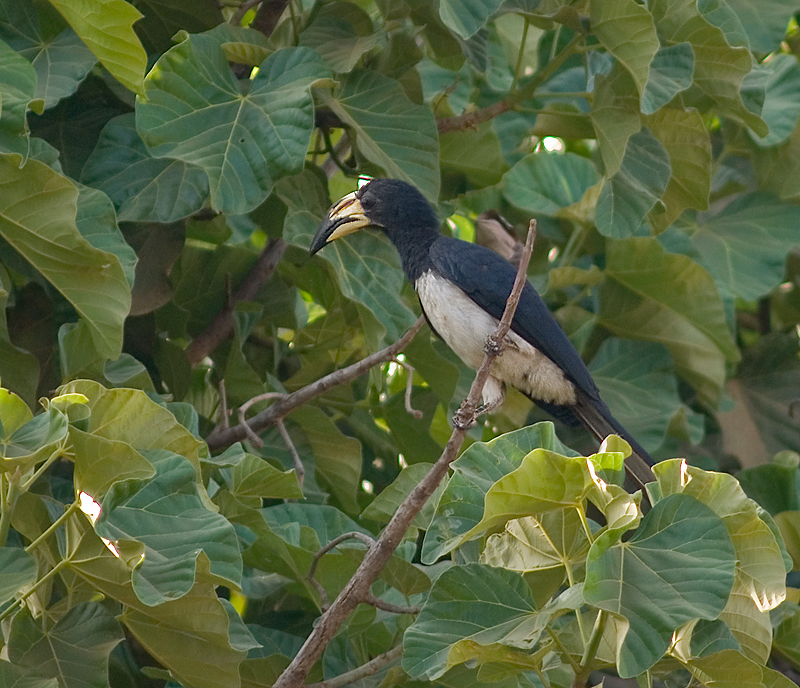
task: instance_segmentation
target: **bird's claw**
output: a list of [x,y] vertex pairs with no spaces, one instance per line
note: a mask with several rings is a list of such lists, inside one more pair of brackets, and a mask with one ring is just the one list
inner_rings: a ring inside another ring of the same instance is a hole
[[484,351],[487,355],[494,356],[498,356],[502,354],[504,347],[502,340],[497,340],[493,334],[487,337],[484,347]]
[[454,427],[460,430],[469,430],[477,425],[476,417],[476,413],[468,409],[462,407],[457,410],[452,419]]

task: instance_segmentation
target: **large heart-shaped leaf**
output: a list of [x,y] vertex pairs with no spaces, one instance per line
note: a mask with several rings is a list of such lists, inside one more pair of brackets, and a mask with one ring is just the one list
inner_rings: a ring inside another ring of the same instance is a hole
[[152,156],[175,158],[202,168],[209,177],[212,206],[233,215],[251,211],[265,199],[276,181],[285,175],[300,172],[308,147],[313,126],[313,105],[309,88],[330,73],[317,53],[307,48],[287,48],[273,53],[262,64],[246,95],[241,93],[221,46],[221,34],[200,34],[189,37],[162,56],[145,81],[145,92],[136,109],[136,126]]

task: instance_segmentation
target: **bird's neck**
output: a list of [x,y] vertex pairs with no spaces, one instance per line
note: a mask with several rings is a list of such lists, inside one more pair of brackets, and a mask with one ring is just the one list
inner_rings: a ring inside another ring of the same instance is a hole
[[430,260],[429,251],[431,246],[440,236],[437,228],[432,229],[427,227],[413,228],[406,227],[400,235],[390,237],[397,249],[401,259],[403,269],[409,281],[414,284],[419,277],[430,268]]

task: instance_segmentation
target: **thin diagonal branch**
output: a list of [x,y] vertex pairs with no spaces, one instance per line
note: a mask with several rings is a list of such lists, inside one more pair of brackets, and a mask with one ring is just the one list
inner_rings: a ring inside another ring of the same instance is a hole
[[[294,392],[283,396],[277,400],[268,408],[246,422],[250,430],[257,433],[275,424],[296,408],[316,397],[341,384],[345,384],[366,373],[376,365],[393,360],[410,342],[422,328],[425,323],[424,317],[420,317],[414,325],[395,343],[347,367],[337,370]],[[217,428],[205,439],[212,452],[222,449],[249,436],[242,424],[227,429]]]
[[392,662],[401,657],[402,653],[402,645],[399,645],[383,654],[377,656],[365,664],[350,671],[328,680],[312,684],[307,684],[304,688],[342,688],[363,678],[373,675]]
[[195,366],[206,356],[216,349],[218,345],[233,333],[233,314],[236,304],[241,301],[249,301],[254,299],[263,285],[269,280],[281,259],[286,248],[286,242],[282,239],[277,239],[269,242],[262,251],[257,260],[224,307],[212,320],[202,333],[193,339],[186,351],[187,357],[191,365]]
[[[460,421],[456,424],[444,451],[428,473],[404,500],[375,544],[370,547],[357,571],[321,618],[293,660],[274,684],[272,688],[299,688],[304,685],[306,677],[326,646],[358,604],[362,602],[414,519],[446,474],[452,461],[456,458],[467,432],[467,423],[462,421],[470,414],[473,424],[479,400],[498,346],[488,348],[468,395],[459,411]],[[507,301],[503,316],[493,336],[495,342],[502,341],[509,329],[524,286],[535,234],[535,222],[532,221],[512,292]]]

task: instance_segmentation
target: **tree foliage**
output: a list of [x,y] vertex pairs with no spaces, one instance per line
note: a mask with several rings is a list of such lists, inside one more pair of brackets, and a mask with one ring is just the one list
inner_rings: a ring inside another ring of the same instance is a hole
[[[800,544],[797,397],[800,309],[800,44],[796,0],[490,0],[266,0],[218,5],[211,0],[0,0],[0,591],[4,684],[43,687],[179,685],[195,688],[357,681],[364,686],[580,686],[608,671],[647,684],[788,687],[791,668],[800,668]],[[528,274],[585,360],[614,414],[660,462],[648,490],[652,510],[619,487],[627,444],[612,436],[598,450],[584,433],[553,424],[518,393],[470,433],[441,485],[424,475],[447,468],[440,457],[474,374],[415,320],[420,311],[391,244],[377,232],[355,234],[308,259],[307,246],[329,205],[368,176],[393,176],[414,183],[439,211],[444,231],[518,259],[527,222],[535,216],[539,232]],[[348,594],[353,610],[321,632]],[[408,514],[408,529],[386,526],[396,514]],[[299,650],[314,627],[325,641]]]

